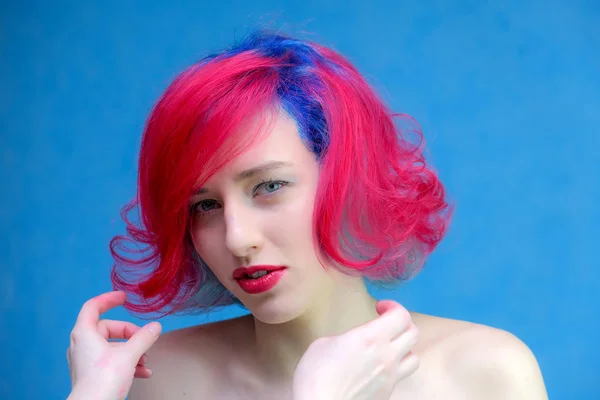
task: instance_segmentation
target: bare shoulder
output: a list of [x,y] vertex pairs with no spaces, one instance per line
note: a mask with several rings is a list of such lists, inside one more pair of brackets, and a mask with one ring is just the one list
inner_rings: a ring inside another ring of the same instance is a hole
[[413,318],[423,337],[422,350],[435,359],[437,364],[442,366],[442,371],[449,386],[454,386],[463,398],[510,399],[547,399],[543,378],[537,361],[533,353],[525,343],[510,332],[480,324],[419,314],[414,314]]
[[219,398],[220,383],[226,378],[230,356],[236,347],[242,346],[246,336],[243,329],[236,329],[246,324],[244,317],[171,331],[163,334],[147,353],[148,365],[153,371],[152,377],[148,379],[135,379],[128,398],[132,400],[155,400],[189,398]]

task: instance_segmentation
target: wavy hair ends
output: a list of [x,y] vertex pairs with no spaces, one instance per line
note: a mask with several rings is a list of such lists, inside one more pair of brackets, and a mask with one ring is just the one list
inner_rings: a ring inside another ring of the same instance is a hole
[[[199,312],[240,302],[225,289],[195,252],[188,233],[190,195],[225,165],[268,134],[272,116],[281,109],[296,121],[299,135],[320,164],[319,187],[315,198],[313,240],[323,263],[376,282],[393,283],[408,279],[420,270],[428,254],[432,252],[446,233],[452,215],[444,189],[434,170],[425,163],[421,130],[410,117],[391,113],[356,69],[342,56],[323,46],[277,34],[257,32],[218,54],[207,57],[178,76],[169,86],[151,111],[144,130],[139,159],[138,193],[136,199],[123,208],[122,216],[126,224],[126,234],[114,237],[110,246],[115,261],[111,276],[114,287],[130,293],[125,307],[137,314]],[[411,122],[418,143],[412,143],[393,119]],[[263,115],[251,131],[241,132],[238,128],[245,120]],[[137,222],[129,217],[137,210]]]

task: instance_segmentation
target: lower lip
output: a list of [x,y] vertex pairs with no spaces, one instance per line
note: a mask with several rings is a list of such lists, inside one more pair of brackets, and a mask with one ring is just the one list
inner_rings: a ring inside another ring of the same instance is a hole
[[259,278],[255,279],[244,279],[244,278],[236,280],[239,285],[246,293],[253,294],[258,294],[266,292],[272,289],[279,281],[285,273],[285,269],[281,269],[269,273]]

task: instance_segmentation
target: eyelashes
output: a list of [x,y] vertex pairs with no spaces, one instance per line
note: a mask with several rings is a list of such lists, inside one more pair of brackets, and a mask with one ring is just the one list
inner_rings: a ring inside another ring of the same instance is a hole
[[[254,197],[255,194],[256,196],[256,192],[263,188],[267,190],[268,195],[269,194],[274,193],[278,191],[283,187],[290,183],[289,182],[281,180],[276,180],[270,179],[268,180],[264,180],[254,187],[252,192]],[[266,188],[271,187],[272,191]],[[276,188],[272,189],[272,186],[276,186]]]
[[[286,186],[291,182],[283,180],[271,179],[266,179],[257,184],[252,190],[252,197],[268,197],[276,195]],[[190,210],[192,214],[204,215],[219,208],[221,206],[215,199],[203,199],[191,205]]]

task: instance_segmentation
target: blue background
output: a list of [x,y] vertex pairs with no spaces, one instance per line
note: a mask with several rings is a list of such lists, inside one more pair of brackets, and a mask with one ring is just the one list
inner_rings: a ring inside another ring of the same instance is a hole
[[[417,311],[483,323],[509,330],[526,342],[538,357],[551,399],[588,399],[600,397],[599,276],[597,256],[592,244],[598,236],[600,89],[600,3],[596,1],[374,1],[229,1],[193,1],[172,4],[156,1],[2,2],[0,28],[1,207],[0,274],[1,346],[0,399],[53,399],[66,397],[70,386],[65,356],[70,330],[80,306],[86,299],[110,289],[108,240],[123,229],[118,209],[135,194],[137,152],[143,123],[153,102],[179,70],[257,26],[268,26],[315,40],[340,50],[369,78],[395,110],[413,115],[423,126],[433,162],[458,208],[450,233],[415,280],[393,292],[373,291],[377,297],[395,298]],[[233,309],[203,317],[163,319],[166,330],[241,314],[241,310]],[[110,312],[109,317],[137,321],[121,309]]]

